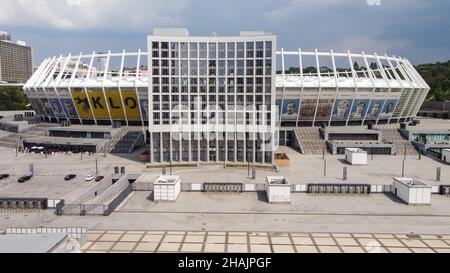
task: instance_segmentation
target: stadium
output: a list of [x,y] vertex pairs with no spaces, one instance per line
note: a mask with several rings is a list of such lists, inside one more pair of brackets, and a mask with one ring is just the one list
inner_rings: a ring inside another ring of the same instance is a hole
[[[191,37],[186,29],[155,29],[153,35],[148,37],[148,50],[133,52],[110,52],[58,56],[45,59],[23,88],[37,116],[44,122],[57,123],[69,120],[70,124],[99,125],[145,126],[147,142],[151,147],[151,161],[229,161],[273,163],[273,154],[280,132],[300,127],[359,126],[367,125],[396,124],[410,121],[416,116],[430,89],[426,83],[407,59],[401,57],[373,54],[328,51],[276,50],[276,35],[262,32],[242,32],[237,37]],[[182,120],[182,115],[191,126],[187,131],[172,128]],[[180,141],[172,138],[187,132],[189,136]],[[259,133],[273,135],[270,140]],[[209,135],[203,140],[201,135],[205,133]],[[212,124],[223,128],[204,126]],[[241,144],[239,134],[244,134]]]

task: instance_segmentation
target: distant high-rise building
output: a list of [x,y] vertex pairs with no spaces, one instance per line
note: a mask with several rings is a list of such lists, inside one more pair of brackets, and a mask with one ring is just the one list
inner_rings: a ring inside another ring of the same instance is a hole
[[11,36],[9,33],[1,31],[0,34],[0,81],[6,82],[17,83],[25,83],[31,76],[33,72],[33,57],[32,48],[22,41],[15,43],[11,41]]

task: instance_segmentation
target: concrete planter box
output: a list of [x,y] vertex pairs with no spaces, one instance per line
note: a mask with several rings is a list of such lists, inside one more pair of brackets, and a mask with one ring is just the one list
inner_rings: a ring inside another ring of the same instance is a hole
[[432,187],[426,183],[410,178],[394,178],[393,181],[392,193],[404,202],[409,205],[431,205],[431,195]]
[[287,204],[291,203],[291,186],[286,178],[284,177],[268,176],[270,177],[266,177],[266,186],[267,196],[269,203],[276,204]]
[[346,161],[350,163],[352,165],[367,165],[367,152],[361,149],[357,148],[347,148],[345,151]]
[[282,153],[283,154],[276,154],[275,157],[275,165],[281,167],[285,166],[289,166],[290,162],[289,158],[286,154]]
[[181,191],[181,181],[179,176],[160,176],[154,183],[154,201],[157,202],[163,201],[164,202],[175,202],[178,197],[178,196]]

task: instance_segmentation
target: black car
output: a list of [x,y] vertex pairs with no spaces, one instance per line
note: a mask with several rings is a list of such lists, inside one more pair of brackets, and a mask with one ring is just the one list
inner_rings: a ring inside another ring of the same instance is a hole
[[19,183],[24,183],[30,180],[31,180],[32,176],[28,175],[26,176],[20,177],[18,180]]
[[69,174],[67,175],[66,175],[64,179],[65,181],[69,181],[77,177],[76,176],[75,174]]
[[6,179],[9,178],[10,175],[8,174],[0,174],[0,180]]

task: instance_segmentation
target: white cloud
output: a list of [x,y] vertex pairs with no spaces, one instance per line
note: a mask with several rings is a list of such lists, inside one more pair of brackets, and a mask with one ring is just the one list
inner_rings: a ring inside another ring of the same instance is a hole
[[145,29],[160,25],[177,25],[181,23],[180,13],[185,7],[188,1],[178,0],[65,0],[1,0],[0,11],[0,25],[11,26],[40,26],[66,30],[109,29],[132,30],[140,30]]

